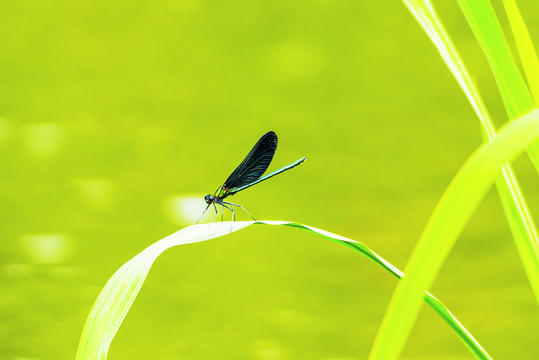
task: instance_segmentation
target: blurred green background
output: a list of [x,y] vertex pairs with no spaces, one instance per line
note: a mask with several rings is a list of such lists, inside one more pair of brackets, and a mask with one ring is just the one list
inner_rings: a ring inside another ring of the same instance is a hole
[[[202,196],[221,184],[263,133],[273,129],[281,140],[270,171],[307,155],[306,164],[233,197],[259,219],[291,220],[322,228],[363,242],[402,269],[432,210],[459,167],[481,142],[478,120],[428,39],[400,1],[329,1],[271,2],[186,0],[140,1],[53,1],[0,2],[0,237],[0,358],[18,360],[73,359],[85,319],[102,286],[123,263],[157,240],[194,222],[204,204]],[[217,240],[174,248],[160,256],[111,347],[109,359],[239,359],[272,360],[305,359],[350,360],[367,356],[397,281],[362,257],[345,248],[294,229],[256,226]],[[495,358],[534,359],[539,352],[539,310],[520,263],[495,191],[491,191],[468,225],[432,289]],[[506,116],[488,66],[454,2],[434,2],[476,80],[498,126],[504,123]],[[442,320],[425,306],[403,355],[410,359],[469,359],[467,349]],[[532,210],[539,220],[537,174],[525,155],[514,164]],[[518,1],[533,39],[539,39],[539,14],[535,0]]]

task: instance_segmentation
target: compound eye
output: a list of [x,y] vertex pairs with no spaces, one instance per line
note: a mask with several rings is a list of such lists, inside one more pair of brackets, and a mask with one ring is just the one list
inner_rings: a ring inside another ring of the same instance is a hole
[[204,199],[207,204],[211,204],[213,200],[213,196],[209,194],[208,194],[204,196]]

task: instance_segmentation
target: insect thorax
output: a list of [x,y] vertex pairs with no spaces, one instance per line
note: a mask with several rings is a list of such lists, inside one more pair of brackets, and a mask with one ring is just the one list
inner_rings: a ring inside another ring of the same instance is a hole
[[225,188],[226,187],[220,186],[216,191],[214,195],[217,198],[224,198],[230,194],[230,193],[229,189]]

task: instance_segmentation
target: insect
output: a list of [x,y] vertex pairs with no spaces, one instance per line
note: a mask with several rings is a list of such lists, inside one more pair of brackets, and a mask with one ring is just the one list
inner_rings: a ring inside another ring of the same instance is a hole
[[276,150],[278,141],[275,132],[271,131],[263,135],[254,146],[245,158],[226,180],[222,186],[218,187],[213,195],[209,194],[205,195],[204,200],[208,205],[197,221],[198,224],[199,220],[213,203],[215,214],[211,221],[213,221],[218,214],[216,204],[221,205],[222,207],[232,211],[232,219],[234,222],[235,216],[235,208],[236,206],[244,210],[254,220],[256,220],[247,210],[240,205],[229,202],[225,202],[224,199],[265,180],[297,166],[306,160],[305,156],[290,164],[264,176],[262,176],[269,166],[272,160]]

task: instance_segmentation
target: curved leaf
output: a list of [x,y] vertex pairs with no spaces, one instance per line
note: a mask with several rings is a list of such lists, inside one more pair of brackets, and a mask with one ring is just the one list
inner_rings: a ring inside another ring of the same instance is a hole
[[484,144],[473,154],[459,171],[442,197],[425,228],[405,270],[407,276],[398,285],[392,298],[379,331],[369,358],[372,360],[376,359],[391,360],[399,357],[421,307],[422,294],[430,288],[451,248],[471,215],[492,184],[502,165],[524,151],[527,145],[539,136],[539,109],[534,111],[511,122],[500,131],[497,138],[490,143]]
[[[137,295],[155,259],[164,251],[173,246],[209,240],[241,229],[252,224],[279,225],[289,226],[305,230],[348,247],[372,260],[399,279],[403,277],[403,273],[380,256],[361,243],[320,229],[292,222],[276,221],[250,221],[246,222],[228,222],[209,224],[194,225],[181,230],[155,243],[140,253],[125,264],[111,277],[97,298],[91,310],[82,333],[77,354],[77,360],[101,360],[106,359],[109,347],[114,337]],[[426,293],[424,297],[426,302],[454,329],[475,356],[481,359],[490,359],[487,353],[473,337],[447,308],[430,293]]]

